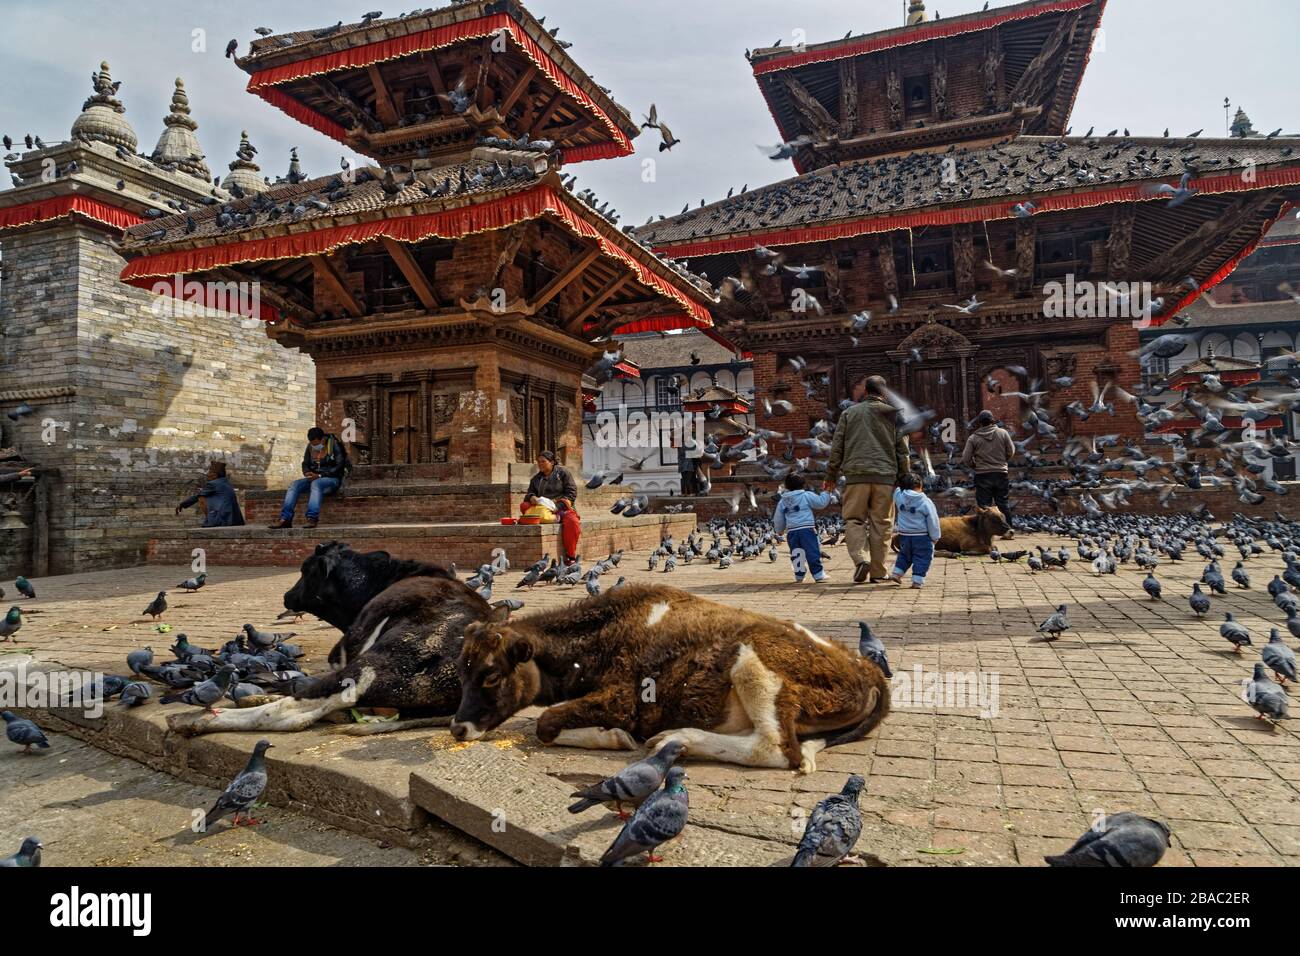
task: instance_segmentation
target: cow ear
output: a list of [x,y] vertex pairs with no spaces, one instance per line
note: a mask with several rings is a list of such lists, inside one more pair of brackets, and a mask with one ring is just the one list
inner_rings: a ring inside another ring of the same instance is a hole
[[534,648],[531,640],[526,637],[515,637],[506,645],[506,652],[507,658],[514,667],[531,660],[534,655]]

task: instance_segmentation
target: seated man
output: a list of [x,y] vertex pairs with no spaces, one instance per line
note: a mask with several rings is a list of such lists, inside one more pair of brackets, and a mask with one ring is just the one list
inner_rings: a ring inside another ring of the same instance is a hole
[[577,485],[570,472],[557,464],[555,452],[543,451],[537,460],[538,473],[534,475],[529,484],[526,496],[521,506],[521,512],[526,512],[542,498],[549,499],[557,505],[559,521],[561,525],[561,540],[566,560],[570,562],[576,560],[577,549],[581,534],[580,517],[574,508],[577,495]]
[[174,511],[178,515],[201,500],[205,518],[201,526],[206,528],[217,527],[243,526],[245,523],[235,490],[228,480],[226,463],[214,461],[210,463],[206,476],[206,482],[195,494],[181,502]]
[[348,455],[342,443],[333,435],[328,435],[317,426],[308,431],[308,445],[303,456],[302,469],[304,477],[290,485],[286,493],[280,517],[268,527],[275,529],[292,528],[297,500],[305,492],[310,493],[306,514],[306,528],[313,528],[317,526],[324,496],[335,494],[341,486],[349,467]]

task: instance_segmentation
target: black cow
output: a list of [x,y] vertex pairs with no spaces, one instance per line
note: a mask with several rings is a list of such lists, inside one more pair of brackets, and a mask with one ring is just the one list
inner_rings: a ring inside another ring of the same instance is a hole
[[257,707],[225,711],[214,716],[197,712],[169,716],[170,729],[186,735],[226,731],[298,731],[331,713],[353,707],[383,707],[399,709],[402,721],[354,726],[355,732],[378,732],[448,723],[461,698],[456,666],[466,625],[490,618],[491,606],[445,569],[434,564],[395,559],[385,552],[357,553],[341,542],[323,543],[302,565],[300,580],[284,596],[287,610],[312,613],[344,631],[329,656],[332,671],[276,688],[292,696]]

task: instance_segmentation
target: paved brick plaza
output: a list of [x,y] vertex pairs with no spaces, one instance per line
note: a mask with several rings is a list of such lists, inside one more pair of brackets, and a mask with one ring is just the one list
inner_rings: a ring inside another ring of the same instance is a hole
[[[1169,821],[1175,844],[1161,865],[1288,864],[1300,859],[1300,754],[1292,727],[1266,728],[1239,696],[1258,650],[1237,659],[1217,633],[1223,610],[1232,610],[1260,645],[1281,618],[1262,588],[1282,563],[1271,555],[1250,561],[1254,589],[1216,598],[1210,619],[1195,621],[1185,599],[1204,565],[1199,559],[1159,567],[1167,602],[1149,601],[1132,566],[1100,579],[1075,559],[1068,570],[1033,575],[1023,566],[994,565],[987,559],[938,560],[925,590],[851,586],[845,551],[833,547],[830,584],[790,584],[788,562],[750,561],[723,571],[702,563],[650,575],[643,555],[626,555],[619,571],[631,580],[670,583],[711,599],[796,620],[820,634],[856,646],[856,620],[869,619],[886,644],[897,681],[914,670],[997,675],[997,715],[983,719],[976,704],[962,709],[900,705],[870,739],[822,753],[814,775],[690,763],[692,819],[791,843],[792,818],[841,785],[847,772],[863,773],[868,781],[862,804],[869,824],[858,849],[893,865],[1041,865],[1043,852],[1059,852],[1088,825],[1093,811],[1133,810]],[[170,592],[172,635],[153,634],[137,615],[153,595],[188,576],[188,569],[154,566],[37,581],[39,596],[16,643],[39,661],[122,671],[126,650],[149,644],[164,655],[168,639],[181,630],[202,646],[219,646],[247,619],[263,627],[272,621],[295,572],[210,567],[211,584],[196,596]],[[625,763],[626,755],[538,747],[522,717],[497,732],[511,741],[509,751],[567,782],[587,779]],[[1060,602],[1068,602],[1073,630],[1054,645],[1033,642],[1034,627]],[[318,669],[337,632],[310,618],[295,629]],[[523,596],[532,610],[580,598],[583,590],[541,587]],[[498,580],[495,598],[509,595],[519,568]],[[444,731],[401,734],[434,739],[434,747],[450,744]],[[1043,540],[1017,539],[1017,549]]]

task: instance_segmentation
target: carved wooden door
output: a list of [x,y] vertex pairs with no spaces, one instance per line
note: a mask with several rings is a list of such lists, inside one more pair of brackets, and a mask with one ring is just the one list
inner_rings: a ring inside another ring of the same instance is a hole
[[391,391],[388,396],[389,454],[389,464],[411,464],[416,463],[418,423],[417,394],[414,390]]

